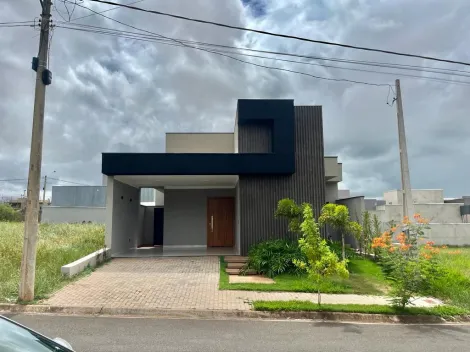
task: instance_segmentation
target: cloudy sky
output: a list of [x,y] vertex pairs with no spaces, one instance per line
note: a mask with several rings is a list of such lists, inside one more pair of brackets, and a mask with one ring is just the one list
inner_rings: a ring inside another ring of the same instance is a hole
[[[400,188],[400,177],[395,107],[386,105],[389,88],[321,80],[299,75],[256,67],[197,50],[61,28],[59,12],[67,20],[67,10],[61,1],[56,0],[52,18],[56,25],[51,43],[50,66],[54,80],[47,92],[43,163],[43,175],[84,184],[101,184],[101,152],[164,152],[164,132],[204,131],[232,132],[237,98],[292,98],[296,105],[323,105],[325,154],[338,156],[343,163],[344,181],[341,187],[366,196],[380,196],[384,191]],[[470,62],[470,0],[157,0],[144,0],[134,6],[236,25],[312,38]],[[470,86],[398,76],[403,73],[470,81],[470,78],[331,62],[315,62],[337,66],[393,72],[397,75],[376,74],[254,58],[242,58],[251,62],[305,72],[318,76],[349,79],[382,84],[393,84],[395,78],[401,78],[413,188],[444,188],[446,197],[470,195]],[[27,178],[35,76],[30,67],[31,57],[37,55],[38,31],[28,27],[0,28],[0,180]],[[317,56],[407,64],[470,71],[468,67],[366,52],[272,37],[184,21],[123,9],[105,12],[106,16],[145,30],[176,38]],[[0,0],[0,22],[34,20],[40,13],[39,0]],[[128,31],[135,31],[98,14],[71,22]],[[24,182],[0,182],[0,196],[21,194],[26,187]],[[86,1],[80,3],[96,11],[103,11],[112,7]],[[71,18],[91,15],[87,9],[76,7]]]

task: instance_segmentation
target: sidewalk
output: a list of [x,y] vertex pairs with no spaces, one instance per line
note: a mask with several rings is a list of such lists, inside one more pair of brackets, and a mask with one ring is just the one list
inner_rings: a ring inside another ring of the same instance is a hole
[[[314,293],[237,291],[218,290],[219,272],[219,259],[214,257],[178,258],[136,258],[114,259],[108,264],[98,269],[89,276],[67,286],[40,304],[58,307],[84,307],[95,308],[99,310],[114,309],[164,309],[187,310],[217,310],[248,311],[252,309],[251,302],[257,300],[305,300],[316,302],[318,296]],[[374,304],[385,305],[389,304],[387,297],[375,296],[366,296],[350,294],[322,294],[322,303],[329,304]],[[441,304],[437,299],[421,298],[414,302],[415,306],[424,307],[429,307]]]

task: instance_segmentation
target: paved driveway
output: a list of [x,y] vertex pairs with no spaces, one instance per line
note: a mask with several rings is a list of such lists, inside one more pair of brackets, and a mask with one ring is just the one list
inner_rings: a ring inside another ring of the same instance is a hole
[[59,291],[44,303],[52,305],[65,306],[95,306],[138,308],[207,309],[250,309],[249,304],[245,303],[243,299],[237,299],[231,291],[218,291],[219,269],[219,257],[175,257],[173,258],[118,258],[96,270],[91,275],[69,285]]
[[[88,276],[66,286],[43,303],[56,306],[69,306],[119,308],[193,309],[234,310],[251,310],[251,300],[310,300],[316,303],[317,295],[309,293],[281,292],[218,291],[219,271],[219,257],[173,257],[171,258],[118,258],[98,269]],[[322,294],[322,303],[333,303],[387,304],[387,298],[378,296],[364,296],[345,294]],[[437,303],[421,300],[418,305],[429,306]]]

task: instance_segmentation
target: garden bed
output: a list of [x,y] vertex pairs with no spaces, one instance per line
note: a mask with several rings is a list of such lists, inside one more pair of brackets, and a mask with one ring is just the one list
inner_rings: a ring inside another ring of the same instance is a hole
[[[379,265],[368,259],[355,258],[357,259],[351,259],[349,265],[350,275],[348,279],[332,278],[327,280],[321,285],[320,290],[323,293],[348,293],[370,295],[382,295],[386,294],[388,287],[387,281],[384,277]],[[317,286],[307,276],[300,276],[293,274],[282,274],[274,277],[275,284],[235,283],[229,284],[229,276],[225,271],[226,264],[221,256],[220,263],[220,272],[219,289],[226,290],[266,291],[305,292],[317,292]]]
[[[99,249],[104,248],[104,226],[92,224],[40,224],[39,239],[37,249],[37,258],[35,292],[35,299],[42,299],[75,278],[65,278],[61,272],[61,267],[94,252]],[[24,223],[0,222],[0,302],[13,302],[17,301],[23,243]]]

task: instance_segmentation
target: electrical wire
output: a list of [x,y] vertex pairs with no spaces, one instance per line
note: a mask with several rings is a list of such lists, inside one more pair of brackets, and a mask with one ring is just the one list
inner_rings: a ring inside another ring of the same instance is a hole
[[33,24],[17,24],[15,25],[0,25],[0,28],[4,28],[19,27],[33,27]]
[[380,53],[401,56],[416,58],[462,65],[470,66],[470,62],[457,61],[421,55],[405,53],[388,50],[357,46],[333,42],[317,40],[296,36],[277,33],[236,26],[210,21],[192,18],[153,10],[148,10],[133,6],[102,0],[89,0],[95,2],[118,6],[132,10],[155,14],[174,18],[189,21],[221,27],[239,30],[272,36],[314,43],[333,46],[337,46],[346,48]]
[[[120,24],[139,31],[152,34],[162,38],[168,39],[175,42],[187,47],[215,54],[221,56],[229,58],[236,61],[259,67],[275,70],[294,73],[322,80],[337,81],[367,85],[372,86],[389,86],[389,84],[383,84],[367,82],[345,79],[330,78],[318,76],[303,72],[286,69],[282,68],[263,65],[257,64],[247,61],[243,60],[221,53],[214,51],[196,47],[191,46],[184,43],[173,38],[167,37],[154,32],[149,31],[145,30],[139,28],[125,23],[102,14],[97,14],[103,17],[107,18]],[[85,6],[77,4],[79,6],[87,9],[91,11],[96,13],[97,12]]]
[[[393,72],[389,72],[369,70],[336,66],[300,61],[282,59],[274,57],[270,57],[257,55],[252,55],[238,52],[218,50],[212,53],[225,53],[233,55],[240,55],[244,56],[292,63],[338,69],[362,72],[408,77],[427,80],[431,80],[439,82],[444,82],[465,85],[470,85],[470,81],[464,81],[454,80],[436,77],[430,77]],[[100,34],[108,35],[130,39],[145,41],[180,47],[188,47],[153,37],[145,36],[140,37],[139,35],[124,35],[110,31],[109,32],[83,28],[75,28],[61,25],[57,25],[57,27],[67,29]],[[470,78],[470,76],[461,75],[461,76]],[[191,46],[189,46],[194,49],[199,49]],[[136,32],[127,32],[131,34]]]
[[[177,40],[189,44],[213,47],[218,47],[238,50],[252,52],[283,56],[309,59],[319,61],[330,61],[350,64],[354,65],[371,66],[396,69],[411,71],[427,72],[432,73],[458,76],[470,78],[470,71],[459,70],[451,69],[435,68],[427,66],[423,66],[399,64],[394,64],[381,62],[371,61],[353,60],[315,56],[302,55],[282,52],[259,50],[243,47],[225,45],[180,39],[176,39]],[[166,40],[154,35],[144,35],[139,33],[114,29],[110,28],[96,26],[63,22],[58,21],[60,23],[87,28],[91,28],[101,30],[138,36],[147,39],[158,38],[162,41]]]
[[22,178],[18,179],[6,179],[0,180],[0,182],[7,182],[22,181],[27,181],[27,178]]
[[[75,21],[86,18],[96,15],[97,14],[93,14],[95,13],[91,14],[75,18],[70,20],[70,22]],[[101,14],[110,11],[115,10],[120,8],[120,6],[116,6],[116,7],[102,11],[99,12],[99,14]],[[134,1],[127,4],[128,5],[130,5],[138,3],[145,1],[146,0],[137,0],[139,1]]]
[[85,186],[89,186],[90,185],[86,184],[70,181],[56,178],[50,177],[47,178],[53,180],[54,180],[67,183],[79,185]]
[[11,22],[0,22],[0,25],[11,24],[21,24],[28,23],[32,23],[35,21],[15,21]]

